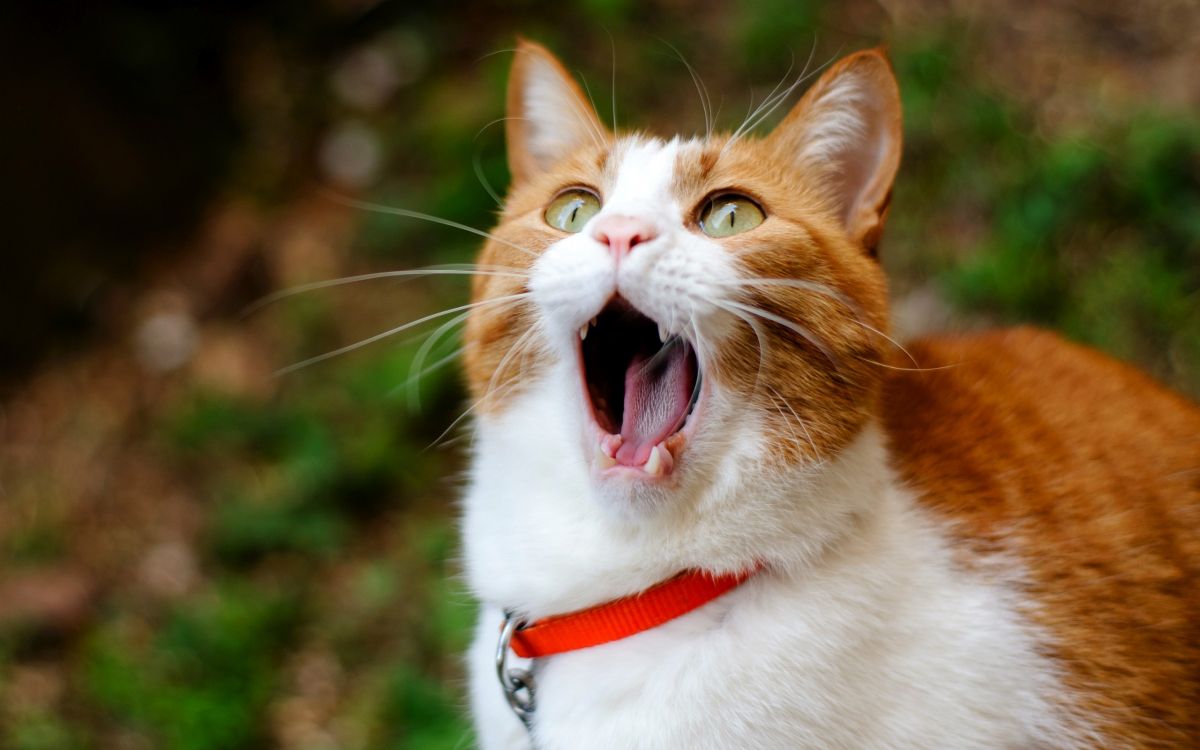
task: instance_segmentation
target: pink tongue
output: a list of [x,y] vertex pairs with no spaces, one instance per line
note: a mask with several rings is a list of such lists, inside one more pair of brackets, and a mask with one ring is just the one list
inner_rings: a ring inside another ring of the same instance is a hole
[[693,386],[693,378],[688,364],[684,346],[677,342],[662,353],[658,360],[650,364],[652,357],[636,355],[626,370],[623,418],[621,429],[622,443],[616,454],[617,462],[627,465],[638,466],[645,463],[653,446],[679,429],[685,417]]

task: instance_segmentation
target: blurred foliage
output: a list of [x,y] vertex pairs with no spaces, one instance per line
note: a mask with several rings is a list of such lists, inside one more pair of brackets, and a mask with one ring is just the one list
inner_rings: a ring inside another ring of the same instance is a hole
[[[588,0],[578,8],[524,1],[504,10],[485,3],[431,9],[386,2],[362,11],[248,5],[230,28],[205,15],[195,34],[220,26],[221,58],[219,87],[239,92],[218,108],[219,120],[235,119],[205,180],[217,180],[219,199],[246,201],[265,226],[233,280],[198,304],[202,338],[233,329],[244,359],[286,365],[467,300],[463,280],[380,281],[288,299],[249,319],[236,314],[258,295],[329,276],[470,260],[479,242],[474,235],[383,213],[353,213],[343,244],[282,269],[279,237],[336,234],[347,213],[330,214],[328,195],[311,199],[312,177],[343,192],[486,229],[507,179],[501,125],[506,54],[516,31],[545,42],[582,74],[603,118],[666,132],[703,130],[700,101],[682,57],[693,64],[712,95],[718,127],[734,128],[780,79],[887,36],[904,97],[907,150],[882,251],[899,300],[931,288],[965,326],[1024,321],[1047,325],[1142,365],[1192,395],[1200,393],[1200,123],[1194,115],[1131,105],[1080,128],[1044,128],[1033,101],[992,82],[978,53],[980,29],[937,16],[887,32],[884,14],[869,3],[766,0],[736,5]],[[422,351],[442,319],[390,341],[242,388],[216,385],[187,371],[138,375],[121,429],[108,427],[117,408],[99,400],[102,377],[56,390],[63,432],[87,458],[57,463],[6,484],[19,522],[0,527],[0,558],[11,572],[56,565],[82,567],[92,592],[87,609],[52,627],[0,620],[0,744],[25,750],[68,748],[373,748],[450,749],[470,746],[459,659],[475,612],[458,577],[451,502],[462,456],[452,448],[465,397],[453,366],[454,334]],[[110,64],[135,79],[164,56],[172,59],[150,81],[160,97],[190,70],[167,42],[190,33],[187,17],[126,9],[109,20],[133,46]],[[405,79],[374,105],[336,94],[337,81],[382,54]],[[124,298],[152,278],[141,266],[99,306],[119,321],[137,320]],[[339,143],[367,165],[353,180],[318,166]],[[107,480],[97,492],[73,484],[80,465]],[[202,286],[189,266],[178,272],[181,287]]]
[[[909,260],[938,273],[942,290],[960,310],[1006,322],[1029,322],[1051,327],[1142,366],[1194,395],[1200,392],[1200,205],[1200,118],[1128,111],[1088,132],[1030,136],[1033,126],[1029,109],[986,90],[973,89],[962,62],[965,34],[944,33],[898,49],[896,63],[904,97],[908,151],[893,215],[899,218],[901,242],[916,244],[919,236],[928,246]],[[954,233],[927,232],[937,218],[970,215],[980,225],[967,246],[954,243]]]

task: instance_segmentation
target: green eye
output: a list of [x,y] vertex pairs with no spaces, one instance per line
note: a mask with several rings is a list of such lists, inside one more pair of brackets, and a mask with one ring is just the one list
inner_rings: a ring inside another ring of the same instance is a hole
[[699,218],[700,227],[704,233],[713,238],[723,238],[750,230],[762,223],[765,217],[758,205],[746,197],[732,194],[726,194],[710,199],[701,210]]
[[600,209],[600,202],[597,196],[588,191],[580,189],[572,189],[562,193],[552,200],[545,212],[545,220],[549,225],[566,232],[573,233],[579,232],[591,217],[595,215]]

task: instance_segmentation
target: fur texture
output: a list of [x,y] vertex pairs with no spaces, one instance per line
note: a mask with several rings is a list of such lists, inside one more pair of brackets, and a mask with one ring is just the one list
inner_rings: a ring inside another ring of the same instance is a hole
[[[1046,334],[1023,332],[915,344],[917,366],[892,354],[884,277],[874,256],[900,154],[899,98],[889,66],[880,51],[857,52],[828,70],[771,136],[670,139],[607,132],[560,64],[540,46],[521,43],[510,82],[508,136],[514,184],[479,265],[502,273],[477,276],[466,342],[467,375],[477,406],[475,449],[463,523],[467,576],[483,607],[470,664],[472,707],[482,748],[873,748],[1188,747],[1200,743],[1196,572],[1200,557],[1200,411],[1127,368]],[[599,426],[581,337],[615,299],[659,327],[666,351],[684,341],[694,350],[701,386],[683,426],[661,439],[666,469],[611,464],[604,447],[617,437]],[[689,567],[729,573],[758,563],[766,567],[748,583],[688,615],[625,640],[541,660],[533,738],[506,708],[492,662],[502,609],[534,620],[634,593]],[[762,209],[762,224],[727,237],[711,237],[701,218],[708,202],[732,192]],[[600,211],[572,235],[543,218],[548,203],[572,188],[596,195]],[[618,258],[597,230],[611,216],[649,228],[643,241]]]

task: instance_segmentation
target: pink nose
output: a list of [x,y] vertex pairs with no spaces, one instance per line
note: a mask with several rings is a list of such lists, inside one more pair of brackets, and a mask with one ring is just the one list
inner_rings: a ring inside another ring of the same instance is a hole
[[657,235],[657,231],[649,221],[628,216],[618,215],[611,215],[599,219],[594,227],[595,237],[598,241],[607,245],[612,253],[619,259],[631,252],[634,246],[654,239]]

